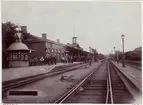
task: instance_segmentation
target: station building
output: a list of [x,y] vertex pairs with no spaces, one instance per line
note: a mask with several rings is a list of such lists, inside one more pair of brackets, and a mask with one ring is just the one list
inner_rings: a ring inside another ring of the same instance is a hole
[[[66,58],[68,56],[74,56],[78,57],[88,55],[86,54],[90,54],[89,52],[85,51],[82,50],[84,49],[79,46],[76,41],[77,37],[72,37],[72,44],[64,44],[60,43],[59,39],[56,41],[54,41],[47,39],[47,35],[48,34],[44,33],[40,36],[42,37],[34,36],[36,35],[31,35],[31,34],[27,36],[26,40],[23,41],[23,43],[25,43],[28,47],[29,49],[33,49],[30,53],[30,55],[31,59],[35,57],[37,57],[38,61],[42,56],[45,57],[50,57],[48,56],[56,57],[57,62],[61,62],[61,58],[64,57]],[[27,27],[25,26],[21,26],[22,31],[26,33],[27,33]]]

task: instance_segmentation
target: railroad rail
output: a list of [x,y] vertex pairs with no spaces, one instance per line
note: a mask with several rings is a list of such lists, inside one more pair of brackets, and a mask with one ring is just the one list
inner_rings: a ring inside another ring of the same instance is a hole
[[116,72],[120,78],[121,80],[127,88],[127,89],[132,95],[135,100],[140,100],[138,99],[142,97],[142,91],[130,80],[115,66],[111,61],[110,63],[111,65]]
[[[102,89],[102,93],[103,93],[101,97],[103,96],[104,98],[104,102],[106,99],[106,94],[107,90],[106,92],[107,84],[106,86],[107,81],[106,79],[104,80],[98,80],[100,81],[93,80],[91,81],[92,78],[90,77],[94,74],[102,67],[105,61],[102,63],[89,74],[80,82],[70,90],[67,92],[65,94],[55,101],[55,103],[79,103],[77,102],[81,103],[78,101],[88,101],[85,98],[81,100],[76,100],[80,98],[79,97],[83,98],[84,96],[91,97],[89,96],[93,95],[93,91],[92,90],[101,89],[99,88],[103,87]],[[97,83],[95,87],[94,84],[94,83]],[[96,93],[95,92],[94,96],[96,95]],[[94,88],[96,87],[96,89],[92,89]],[[98,92],[97,94],[99,94],[101,94]],[[88,92],[85,91],[88,90]],[[92,101],[94,100],[89,100]],[[83,103],[85,102],[80,102]]]
[[87,76],[79,83],[66,93],[54,102],[57,103],[107,103],[105,104],[112,103],[110,104],[119,103],[130,103],[135,100],[134,99],[132,95],[128,90],[122,81],[120,77],[116,72],[115,68],[111,64],[110,62],[106,60],[100,65],[96,68]]
[[126,83],[122,81],[122,78],[124,77],[120,77],[120,75],[116,72],[120,70],[116,69],[114,65],[109,62],[109,66],[111,79],[112,84],[111,82],[112,88],[112,93],[113,103],[122,104],[126,104],[131,103],[136,100],[134,99],[133,95],[130,93],[130,89],[129,91],[128,89],[125,84],[126,84]]
[[29,84],[30,83],[35,82],[42,79],[47,78],[47,77],[56,75],[67,72],[78,69],[79,68],[83,67],[89,64],[85,63],[83,64],[81,64],[68,67],[70,68],[65,67],[67,68],[58,68],[60,69],[56,68],[56,69],[51,71],[51,72],[39,74],[38,75],[30,76],[22,78],[14,79],[15,80],[6,81],[2,83],[2,97],[5,97],[6,96],[6,92],[11,89],[25,85]]

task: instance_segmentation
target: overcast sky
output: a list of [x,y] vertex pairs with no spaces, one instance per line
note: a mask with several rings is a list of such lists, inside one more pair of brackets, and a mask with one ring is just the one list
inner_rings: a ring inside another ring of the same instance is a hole
[[41,2],[21,2],[15,1],[17,2],[11,1],[13,2],[2,2],[2,22],[11,21],[16,24],[21,25],[25,25],[28,27],[28,31],[34,35],[41,37],[41,33],[47,33],[47,38],[53,40],[60,39],[60,42],[65,43],[72,43],[72,36],[78,36],[77,41],[81,47],[85,50],[89,50],[89,46],[96,48],[98,52],[106,54],[112,52],[114,45],[118,50],[122,50],[121,34],[125,34],[125,51],[133,50],[135,48],[141,46],[141,4],[136,2],[127,2],[129,3],[123,2],[47,2],[49,1]]

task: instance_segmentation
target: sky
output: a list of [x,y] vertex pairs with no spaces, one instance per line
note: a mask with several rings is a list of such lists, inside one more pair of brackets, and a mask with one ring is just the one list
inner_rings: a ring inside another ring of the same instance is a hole
[[67,1],[60,2],[56,1],[41,1],[43,2],[37,1],[10,1],[2,1],[2,22],[10,21],[18,25],[26,25],[28,32],[34,35],[41,37],[41,33],[47,33],[47,38],[55,41],[59,38],[61,43],[72,43],[72,37],[75,36],[77,37],[77,42],[84,50],[89,51],[89,46],[96,48],[99,53],[107,54],[110,53],[114,46],[118,50],[122,51],[122,44],[121,35],[124,34],[125,36],[125,51],[133,50],[137,47],[139,47],[142,45],[141,40],[141,2],[99,2],[91,1],[87,2],[87,1],[82,2],[76,1],[73,2]]

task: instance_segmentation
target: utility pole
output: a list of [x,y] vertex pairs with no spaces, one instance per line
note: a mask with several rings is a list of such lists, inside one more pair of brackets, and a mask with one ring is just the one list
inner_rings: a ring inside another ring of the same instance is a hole
[[116,62],[116,47],[112,47],[114,48],[114,59]]
[[122,41],[122,46],[123,50],[122,63],[122,67],[125,67],[125,60],[124,47],[124,39],[125,35],[123,34],[121,35]]

